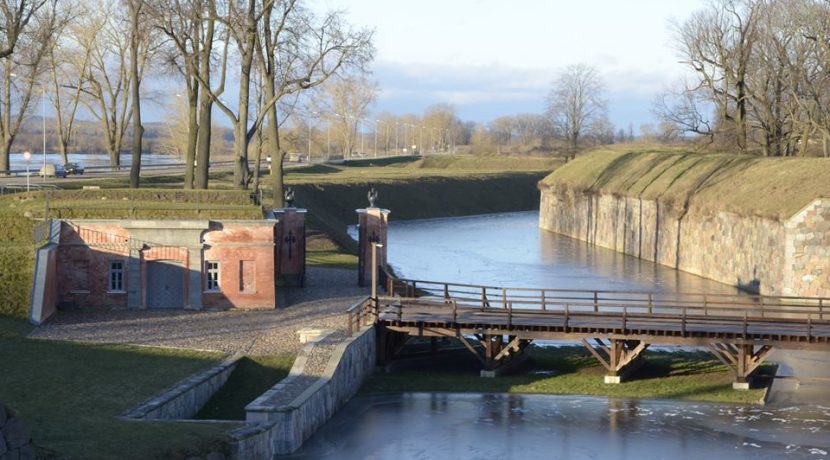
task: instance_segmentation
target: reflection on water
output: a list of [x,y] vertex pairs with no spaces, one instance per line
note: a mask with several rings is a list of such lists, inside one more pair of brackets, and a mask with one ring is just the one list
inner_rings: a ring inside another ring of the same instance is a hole
[[454,218],[397,222],[389,224],[389,261],[398,273],[407,278],[498,286],[598,290],[629,290],[736,293],[736,288],[657,264],[598,247],[538,228],[538,211]]
[[830,449],[830,407],[818,406],[813,408],[795,407],[763,408],[716,404],[663,401],[619,400],[589,397],[534,395],[416,393],[355,398],[290,459],[450,459],[469,458],[574,459],[587,458],[620,459],[728,458],[741,459],[806,458],[825,457]]

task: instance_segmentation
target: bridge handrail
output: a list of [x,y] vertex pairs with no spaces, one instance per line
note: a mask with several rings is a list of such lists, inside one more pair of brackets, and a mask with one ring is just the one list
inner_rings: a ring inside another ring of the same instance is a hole
[[642,312],[655,316],[665,315],[669,312],[681,311],[690,312],[702,312],[701,317],[713,317],[721,314],[733,312],[737,314],[753,313],[753,317],[764,319],[771,314],[777,314],[801,317],[814,317],[822,321],[825,315],[830,319],[830,313],[822,310],[799,308],[774,308],[781,306],[773,305],[767,305],[762,308],[751,308],[744,306],[706,306],[698,304],[685,304],[679,305],[669,304],[635,305],[619,303],[558,302],[547,304],[547,309],[535,308],[522,308],[528,306],[535,306],[539,303],[520,303],[508,302],[507,306],[483,306],[478,299],[467,299],[436,297],[420,297],[410,298],[385,296],[378,299],[387,304],[400,304],[409,307],[445,307],[450,304],[454,304],[460,309],[497,313],[509,309],[523,313],[532,314],[558,313],[567,308],[581,308],[573,311],[581,313],[605,313]]
[[354,333],[360,330],[363,325],[367,324],[367,318],[371,316],[376,316],[376,313],[372,307],[370,296],[365,296],[351,306],[346,310],[347,322],[347,329],[351,337]]
[[[745,294],[701,293],[687,292],[669,293],[656,291],[612,290],[592,290],[502,287],[470,284],[400,278],[395,276],[383,267],[380,268],[387,281],[387,285],[393,288],[401,283],[407,291],[418,292],[419,284],[422,291],[464,292],[471,293],[467,291],[462,291],[457,288],[473,288],[485,294],[498,295],[515,292],[535,292],[547,294],[562,293],[576,293],[589,295],[602,301],[601,295],[620,294],[635,296],[645,296],[643,300],[651,298],[653,302],[657,297],[667,297],[682,299],[690,297],[698,298],[708,305],[718,303],[726,304],[765,305],[799,305],[794,303],[788,304],[782,302],[798,302],[802,305],[812,305],[822,307],[830,304],[830,298],[816,297],[784,296],[776,296]],[[758,299],[752,303],[747,299]],[[635,299],[624,298],[627,302]],[[726,299],[735,299],[727,303]],[[711,301],[708,299],[716,300],[720,302]]]

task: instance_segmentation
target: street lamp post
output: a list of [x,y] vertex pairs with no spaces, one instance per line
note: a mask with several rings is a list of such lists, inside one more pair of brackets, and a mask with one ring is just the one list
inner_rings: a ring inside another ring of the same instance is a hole
[[378,154],[378,150],[377,146],[378,136],[379,123],[380,121],[376,119],[375,121],[376,123],[374,134],[374,155],[377,159]]
[[[30,190],[30,166],[31,152],[27,151],[23,152],[23,157],[26,163],[26,191],[29,192]],[[44,168],[44,172],[45,174],[45,170]]]
[[399,122],[396,121],[395,124],[395,151],[397,154],[399,143]]
[[42,104],[42,123],[43,157],[43,177],[42,179],[45,184],[46,180],[46,122],[45,118],[46,114],[46,95],[45,86],[41,86],[42,94],[41,100]]

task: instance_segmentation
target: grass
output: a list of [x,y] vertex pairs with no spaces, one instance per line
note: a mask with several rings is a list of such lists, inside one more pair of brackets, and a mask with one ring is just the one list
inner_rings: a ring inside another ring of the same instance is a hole
[[528,349],[531,358],[513,374],[487,379],[478,377],[479,363],[470,355],[463,355],[455,359],[449,359],[438,365],[427,365],[397,372],[374,374],[360,390],[364,393],[406,392],[490,392],[544,394],[571,394],[615,397],[672,399],[751,404],[757,403],[763,398],[764,390],[734,391],[731,386],[733,374],[712,357],[704,353],[686,352],[675,353],[652,351],[645,352],[646,363],[627,380],[617,385],[603,384],[604,369],[581,347],[532,347]]
[[705,154],[669,148],[652,149],[644,147],[623,146],[596,150],[578,157],[544,179],[543,184],[552,187],[636,197],[659,201],[675,211],[682,211],[687,205],[701,211],[711,213],[726,211],[745,216],[757,216],[775,219],[787,219],[818,197],[830,197],[830,182],[826,179],[830,168],[830,158],[766,158],[754,156],[727,154]]
[[181,458],[222,449],[223,434],[230,426],[221,424],[201,424],[170,422],[131,422],[115,418],[140,402],[190,374],[215,364],[220,357],[217,353],[119,345],[89,345],[67,342],[26,339],[25,335],[32,327],[22,321],[0,316],[0,360],[2,367],[0,378],[0,400],[18,412],[30,430],[40,458],[126,459]]
[[245,420],[245,406],[288,375],[295,357],[291,355],[283,355],[281,356],[258,356],[242,358],[224,385],[216,392],[195,417],[199,419],[220,420]]

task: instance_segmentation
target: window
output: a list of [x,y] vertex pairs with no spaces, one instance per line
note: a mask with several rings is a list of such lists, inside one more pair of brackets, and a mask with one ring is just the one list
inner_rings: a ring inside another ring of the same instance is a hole
[[220,271],[220,266],[219,262],[213,262],[209,261],[205,263],[206,269],[206,291],[212,291],[216,292],[220,291],[219,277]]
[[108,292],[124,292],[124,261],[110,261],[109,275]]

